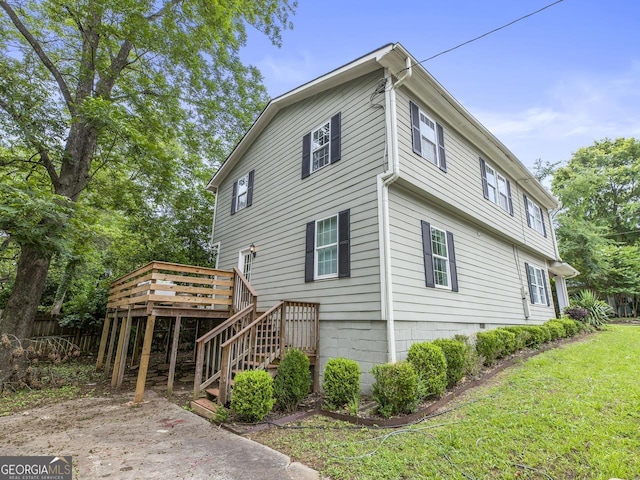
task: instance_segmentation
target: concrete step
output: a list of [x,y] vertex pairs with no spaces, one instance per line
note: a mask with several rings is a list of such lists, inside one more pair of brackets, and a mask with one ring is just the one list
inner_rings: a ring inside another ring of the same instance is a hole
[[194,400],[190,402],[191,407],[195,413],[201,416],[210,420],[215,419],[218,405],[206,398],[199,398],[201,399]]

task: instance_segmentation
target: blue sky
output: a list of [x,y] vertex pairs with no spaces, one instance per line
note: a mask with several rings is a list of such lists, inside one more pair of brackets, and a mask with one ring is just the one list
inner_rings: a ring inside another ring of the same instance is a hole
[[[551,162],[569,160],[574,151],[606,137],[640,136],[640,0],[565,0],[551,8],[482,39],[425,63],[426,69],[530,168],[538,157]],[[274,97],[388,43],[400,42],[420,61],[547,5],[553,0],[421,0],[370,1],[348,0],[300,1],[296,15],[292,18],[295,29],[283,32],[281,48],[274,47],[260,34],[252,32],[242,54],[243,60],[256,66],[262,71],[269,94]]]

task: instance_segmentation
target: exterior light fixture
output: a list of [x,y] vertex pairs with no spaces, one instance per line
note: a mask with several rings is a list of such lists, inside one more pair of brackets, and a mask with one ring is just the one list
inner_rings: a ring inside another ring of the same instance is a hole
[[255,245],[252,243],[249,248],[250,252],[255,259],[256,255],[257,254]]

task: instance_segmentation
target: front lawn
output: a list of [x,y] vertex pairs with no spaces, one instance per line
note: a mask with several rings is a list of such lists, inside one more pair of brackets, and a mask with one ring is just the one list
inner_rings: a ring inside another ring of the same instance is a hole
[[315,468],[334,479],[374,479],[440,478],[463,479],[606,479],[616,477],[628,480],[640,478],[640,326],[615,325],[580,342],[541,354],[496,376],[489,385],[468,393],[446,407],[449,411],[412,426],[399,429],[367,429],[318,417],[281,429],[274,429],[254,434],[252,438]]

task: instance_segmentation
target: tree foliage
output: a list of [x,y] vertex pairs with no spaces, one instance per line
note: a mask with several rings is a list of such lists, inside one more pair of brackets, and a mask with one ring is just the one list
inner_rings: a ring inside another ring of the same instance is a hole
[[[290,28],[289,17],[296,5],[286,0],[230,0],[222,3],[199,0],[81,0],[73,3],[45,0],[24,2],[0,0],[0,207],[0,242],[13,258],[2,257],[4,264],[12,264],[16,275],[1,278],[5,292],[12,284],[0,330],[27,336],[33,315],[43,292],[91,291],[81,285],[93,284],[108,273],[120,273],[151,259],[204,263],[208,257],[205,246],[210,215],[210,201],[202,190],[210,172],[224,157],[267,100],[258,70],[241,62],[238,53],[247,40],[247,28],[255,28],[279,45],[281,28]],[[47,285],[49,267],[53,272]]]
[[556,218],[559,225],[557,231],[559,247],[562,258],[576,267],[581,273],[576,282],[580,286],[595,290],[602,295],[615,298],[617,303],[625,308],[630,304],[635,316],[640,295],[640,141],[633,138],[621,138],[614,140],[605,139],[577,151],[567,165],[555,171],[552,184],[554,194],[561,200],[562,208]]

